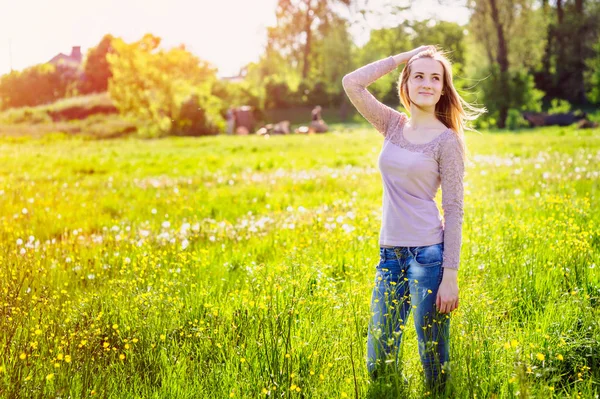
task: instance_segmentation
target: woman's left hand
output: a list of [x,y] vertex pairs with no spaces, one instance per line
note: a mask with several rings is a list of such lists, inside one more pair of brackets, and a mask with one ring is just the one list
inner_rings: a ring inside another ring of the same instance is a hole
[[454,310],[458,308],[459,302],[458,292],[459,292],[457,278],[443,278],[439,286],[437,294],[436,303],[437,308],[440,313],[449,313]]

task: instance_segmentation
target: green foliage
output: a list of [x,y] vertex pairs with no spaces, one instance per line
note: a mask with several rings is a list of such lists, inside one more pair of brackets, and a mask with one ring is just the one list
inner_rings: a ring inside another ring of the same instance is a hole
[[594,46],[595,56],[589,59],[586,64],[588,69],[586,75],[586,80],[587,94],[590,101],[597,104],[600,104],[600,39]]
[[292,91],[290,89],[286,81],[278,79],[276,77],[266,78],[264,89],[265,91],[265,97],[264,104],[266,109],[281,108],[286,108],[293,105]]
[[260,96],[262,92],[257,88],[252,86],[250,82],[246,80],[239,82],[230,82],[223,80],[216,80],[212,88],[212,94],[220,99],[229,107],[238,107],[244,105],[249,105],[255,109],[259,109],[263,108],[263,100]]
[[100,43],[96,47],[89,49],[84,66],[84,75],[83,80],[80,85],[80,89],[82,93],[102,92],[107,90],[108,86],[108,80],[112,75],[106,55],[113,51],[111,43],[113,39],[112,35],[108,34],[102,38]]
[[0,80],[0,99],[3,109],[27,106],[34,106],[49,103],[65,96],[70,88],[77,80],[76,74],[70,67],[62,65],[56,66],[49,64],[41,64],[19,71],[14,71],[1,77]]
[[346,96],[340,83],[344,75],[350,71],[355,66],[353,57],[354,47],[348,28],[348,22],[341,20],[334,25],[330,27],[328,34],[324,36],[320,44],[319,49],[321,56],[321,66],[318,71],[318,76],[313,80],[318,80],[313,89],[316,93],[312,96],[322,96],[327,97],[327,100],[320,98],[312,98],[312,104],[316,103],[325,104],[325,101],[331,101],[337,104]]
[[101,116],[117,112],[107,92],[97,94],[60,99],[53,103],[41,106],[13,108],[0,113],[0,123],[5,124],[35,124],[77,119],[84,119],[93,115]]
[[[147,34],[138,42],[127,44],[119,39],[113,40],[114,53],[107,56],[113,75],[109,82],[109,92],[116,106],[124,116],[142,121],[140,133],[151,136],[159,136],[184,132],[192,134],[191,129],[197,129],[193,134],[214,134],[224,129],[225,123],[222,113],[224,106],[221,100],[212,94],[212,87],[216,79],[216,71],[207,63],[201,61],[182,46],[167,51],[158,49],[160,38]],[[196,104],[199,114],[194,116],[190,109],[191,104]],[[206,125],[200,126],[200,121]]]
[[519,71],[508,73],[506,80],[509,86],[507,91],[509,94],[508,98],[499,94],[504,90],[500,72],[497,65],[493,65],[487,72],[487,78],[481,81],[477,86],[483,96],[477,102],[484,104],[488,110],[487,118],[493,117],[497,121],[501,107],[522,111],[540,112],[542,104],[541,100],[545,94],[540,90],[536,88],[533,76],[524,71]]
[[548,111],[549,114],[552,114],[567,113],[571,111],[571,105],[568,101],[560,99],[554,99],[552,100],[551,101],[551,106]]
[[529,124],[522,115],[521,111],[514,109],[509,109],[507,118],[506,123],[506,127],[511,130],[514,130],[530,126]]

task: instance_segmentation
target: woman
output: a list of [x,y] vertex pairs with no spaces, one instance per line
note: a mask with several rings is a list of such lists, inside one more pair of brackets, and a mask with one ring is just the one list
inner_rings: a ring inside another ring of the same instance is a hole
[[[398,369],[398,356],[406,320],[413,309],[420,357],[425,373],[425,380],[429,388],[444,388],[449,374],[449,335],[450,313],[459,307],[459,293],[457,279],[460,257],[463,211],[463,185],[465,154],[464,136],[465,122],[473,119],[486,110],[472,107],[460,97],[453,85],[451,65],[447,58],[433,46],[424,46],[374,62],[344,76],[342,83],[349,98],[356,108],[384,137],[384,144],[378,160],[383,182],[383,214],[380,235],[380,261],[376,268],[375,285],[372,296],[367,348],[367,369],[374,379],[386,364],[393,363]],[[367,91],[366,86],[407,62],[399,78],[398,89],[401,102],[410,113],[410,117],[379,102]],[[440,185],[442,190],[443,220],[434,200]]]

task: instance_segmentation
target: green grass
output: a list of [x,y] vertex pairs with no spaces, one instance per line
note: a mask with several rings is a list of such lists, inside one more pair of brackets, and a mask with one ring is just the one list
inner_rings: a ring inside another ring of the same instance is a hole
[[[402,387],[395,378],[386,383],[370,384],[364,363],[369,304],[378,251],[382,188],[376,160],[383,140],[375,130],[336,125],[333,134],[303,136],[174,138],[159,140],[119,139],[95,142],[61,135],[1,138],[0,148],[0,397],[249,398],[425,397],[414,328],[406,329],[404,363],[410,386]],[[517,132],[467,133],[471,157],[465,180],[465,214],[459,279],[461,306],[451,317],[451,352],[454,398],[567,397],[592,398],[599,394],[600,368],[600,216],[599,209],[600,131],[553,128]]]

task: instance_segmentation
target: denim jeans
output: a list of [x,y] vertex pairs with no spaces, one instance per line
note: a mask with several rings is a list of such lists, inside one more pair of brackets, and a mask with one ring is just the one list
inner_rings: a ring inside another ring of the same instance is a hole
[[429,246],[380,248],[380,260],[376,268],[375,282],[371,300],[371,317],[368,330],[367,355],[367,368],[372,377],[376,376],[381,368],[390,363],[398,370],[398,359],[407,318],[412,310],[417,334],[420,359],[424,370],[426,383],[431,386],[438,384],[444,386],[448,377],[450,313],[446,314],[439,313],[435,304],[438,290],[443,274],[443,242]]

